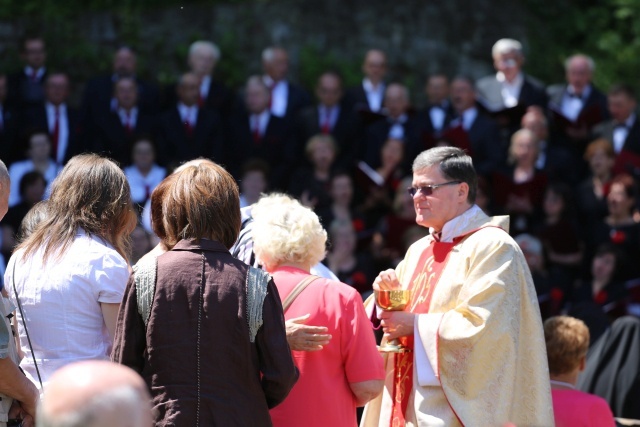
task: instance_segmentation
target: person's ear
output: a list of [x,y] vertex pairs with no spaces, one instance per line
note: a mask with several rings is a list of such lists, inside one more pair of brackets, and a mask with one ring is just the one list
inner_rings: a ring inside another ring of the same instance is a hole
[[465,200],[467,199],[469,192],[469,185],[465,182],[463,182],[459,185],[458,196],[461,198]]

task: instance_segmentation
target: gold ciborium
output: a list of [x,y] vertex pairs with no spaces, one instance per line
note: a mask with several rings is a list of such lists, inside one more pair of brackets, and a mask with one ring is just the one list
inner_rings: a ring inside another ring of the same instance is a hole
[[[374,290],[375,298],[378,305],[385,311],[402,311],[409,302],[411,295],[411,290],[397,289],[395,290]],[[385,345],[379,347],[379,352],[390,353],[403,353],[410,350],[400,344],[397,339],[387,341]]]

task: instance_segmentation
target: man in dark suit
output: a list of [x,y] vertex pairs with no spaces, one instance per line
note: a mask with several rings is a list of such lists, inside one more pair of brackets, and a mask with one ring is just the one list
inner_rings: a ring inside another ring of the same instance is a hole
[[237,178],[243,165],[249,158],[258,158],[264,160],[270,166],[269,182],[272,189],[287,190],[290,173],[299,164],[300,158],[296,158],[294,146],[294,130],[284,118],[276,116],[270,111],[270,91],[260,76],[253,76],[248,79],[245,89],[245,109],[235,113],[229,128],[229,140],[233,142],[228,148],[232,155],[228,168]]
[[375,169],[381,165],[381,150],[385,142],[389,139],[395,139],[404,141],[404,151],[403,168],[409,171],[412,161],[424,148],[420,136],[420,124],[417,116],[410,113],[410,102],[408,90],[404,85],[393,83],[386,88],[384,100],[384,108],[387,114],[385,119],[374,122],[367,127],[365,133],[356,150],[356,161],[362,160]]
[[528,107],[537,106],[543,109],[547,108],[548,100],[544,86],[538,81],[522,71],[522,66],[525,60],[521,45],[518,41],[511,39],[501,39],[496,42],[492,49],[492,56],[497,73],[479,79],[476,83],[478,100],[485,109],[494,114],[503,132],[503,139],[507,145],[511,136],[520,126],[520,121]]
[[635,173],[640,167],[640,124],[638,121],[636,112],[637,104],[637,99],[633,89],[626,85],[620,84],[612,87],[608,93],[608,108],[612,119],[604,122],[594,128],[594,137],[607,139],[613,146],[616,157],[613,173],[630,172]]
[[145,81],[136,76],[137,64],[137,60],[136,55],[132,48],[124,46],[119,48],[115,53],[113,63],[113,69],[111,74],[96,77],[88,81],[85,90],[83,102],[83,110],[84,120],[87,126],[91,126],[98,116],[106,116],[117,108],[117,102],[113,96],[114,92],[113,87],[115,82],[124,77],[131,77],[136,80],[138,87],[139,108],[143,111],[150,114],[154,114],[158,112],[159,99],[159,93],[156,85]]
[[176,105],[165,112],[160,118],[158,129],[158,151],[159,163],[176,166],[181,162],[187,161],[199,157],[206,157],[224,165],[226,161],[222,124],[218,113],[213,110],[198,107],[200,80],[198,76],[192,73],[186,73],[181,76],[177,88],[178,101]]
[[454,79],[451,84],[451,101],[457,117],[451,121],[447,130],[442,133],[442,138],[450,138],[446,142],[468,151],[473,160],[474,167],[479,175],[488,176],[498,168],[504,161],[506,157],[506,147],[501,146],[499,131],[497,125],[494,120],[476,106],[476,94],[474,88],[474,83],[470,78],[461,76]]
[[25,65],[23,69],[8,76],[8,90],[7,103],[12,108],[16,108],[20,110],[36,105],[41,104],[44,100],[44,83],[47,76],[47,72],[45,64],[46,60],[46,47],[44,39],[38,36],[26,36],[21,43],[21,58]]
[[45,92],[45,101],[36,106],[32,106],[26,110],[21,120],[21,126],[23,130],[47,129],[51,142],[51,156],[58,165],[64,165],[71,157],[84,151],[82,139],[82,129],[79,114],[77,110],[67,105],[67,100],[69,96],[69,81],[67,75],[63,73],[54,73],[47,76],[44,88]]
[[130,164],[133,144],[139,136],[153,134],[155,130],[155,117],[142,112],[138,106],[137,82],[131,77],[122,77],[115,83],[114,94],[117,104],[116,110],[98,118],[94,125],[92,132],[93,151],[103,153],[115,160],[123,167]]
[[18,148],[15,143],[18,129],[18,117],[14,109],[7,105],[7,77],[4,75],[0,75],[0,157],[8,166],[22,156],[17,152]]
[[587,165],[582,159],[581,155],[579,156],[565,147],[557,144],[549,140],[548,123],[547,119],[541,111],[537,109],[532,109],[523,116],[521,124],[523,129],[527,129],[534,133],[538,139],[538,147],[539,151],[536,163],[536,168],[545,172],[551,182],[560,181],[573,186],[577,184],[580,178],[586,173]]
[[287,77],[289,66],[289,59],[287,51],[279,47],[268,47],[262,53],[262,62],[264,73],[263,80],[271,92],[271,114],[275,116],[284,118],[288,120],[294,121],[297,114],[301,109],[307,106],[311,103],[311,99],[308,93],[300,87],[288,81]]
[[592,80],[595,65],[593,59],[585,55],[579,54],[569,57],[565,62],[565,70],[567,83],[550,86],[547,91],[549,95],[549,107],[551,120],[552,140],[557,143],[565,145],[575,150],[578,154],[582,153],[588,142],[594,126],[605,120],[609,119],[606,96],[593,85]]
[[363,62],[362,69],[365,77],[360,85],[347,90],[346,97],[347,105],[355,111],[360,112],[364,111],[378,113],[382,110],[384,97],[386,86],[384,80],[387,70],[387,62],[385,53],[377,49],[370,49],[366,54]]
[[298,115],[297,128],[297,139],[296,158],[303,158],[304,147],[309,139],[316,134],[329,134],[333,136],[338,146],[338,156],[335,163],[344,168],[351,168],[353,161],[353,146],[356,136],[356,130],[354,118],[352,112],[341,104],[343,92],[342,79],[340,75],[332,71],[325,71],[318,79],[315,92],[318,100],[317,105],[304,108]]
[[437,73],[429,76],[425,86],[425,92],[427,96],[428,103],[426,107],[419,113],[423,128],[422,131],[422,138],[427,145],[431,146],[448,126],[455,115],[455,112],[449,98],[450,90],[449,79],[445,74]]

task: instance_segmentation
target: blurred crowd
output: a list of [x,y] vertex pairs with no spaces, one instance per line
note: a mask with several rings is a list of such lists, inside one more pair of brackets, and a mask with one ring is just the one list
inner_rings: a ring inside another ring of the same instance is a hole
[[[636,94],[624,83],[601,89],[592,84],[596,66],[589,56],[579,53],[565,59],[565,81],[547,86],[526,73],[524,52],[519,41],[504,38],[495,44],[491,53],[496,73],[475,81],[466,75],[432,74],[424,82],[427,105],[412,105],[412,95],[403,83],[387,81],[386,53],[375,48],[364,53],[362,83],[346,88],[339,70],[324,70],[313,88],[304,88],[289,80],[289,55],[283,47],[267,47],[262,53],[263,74],[250,76],[242,88],[232,88],[217,78],[215,67],[223,59],[217,45],[205,40],[191,44],[185,70],[174,85],[164,87],[138,77],[136,51],[124,45],[113,53],[112,69],[85,82],[70,82],[66,71],[48,69],[46,41],[37,35],[22,39],[20,50],[24,68],[0,78],[0,156],[9,166],[11,189],[8,214],[1,223],[0,249],[6,260],[14,248],[19,224],[32,206],[49,196],[49,185],[72,156],[90,151],[112,157],[123,169],[131,187],[131,197],[141,217],[133,235],[133,263],[157,242],[149,221],[149,198],[154,189],[179,163],[202,156],[223,165],[240,184],[242,206],[252,205],[267,191],[284,191],[315,211],[329,234],[328,254],[324,262],[340,279],[366,296],[378,271],[397,265],[409,245],[429,231],[416,225],[412,197],[405,191],[410,185],[410,166],[417,153],[438,145],[454,145],[470,154],[481,180],[477,203],[486,213],[510,215],[510,232],[520,244],[533,275],[543,317],[579,309],[585,302],[601,308],[610,320],[626,314],[640,315],[640,218],[637,187],[640,176],[640,127],[636,115]],[[70,87],[84,87],[80,105],[70,105]]]

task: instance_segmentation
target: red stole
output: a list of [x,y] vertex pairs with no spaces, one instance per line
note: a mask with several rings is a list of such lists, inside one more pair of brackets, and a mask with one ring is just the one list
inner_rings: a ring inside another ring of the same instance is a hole
[[[446,265],[452,248],[462,239],[457,239],[451,243],[433,241],[421,255],[418,263],[413,273],[409,286],[412,291],[411,299],[405,311],[420,314],[428,313],[431,298]],[[393,395],[393,406],[390,427],[400,427],[405,425],[405,415],[413,387],[414,335],[399,338],[400,343],[412,351],[395,354],[395,371]]]

